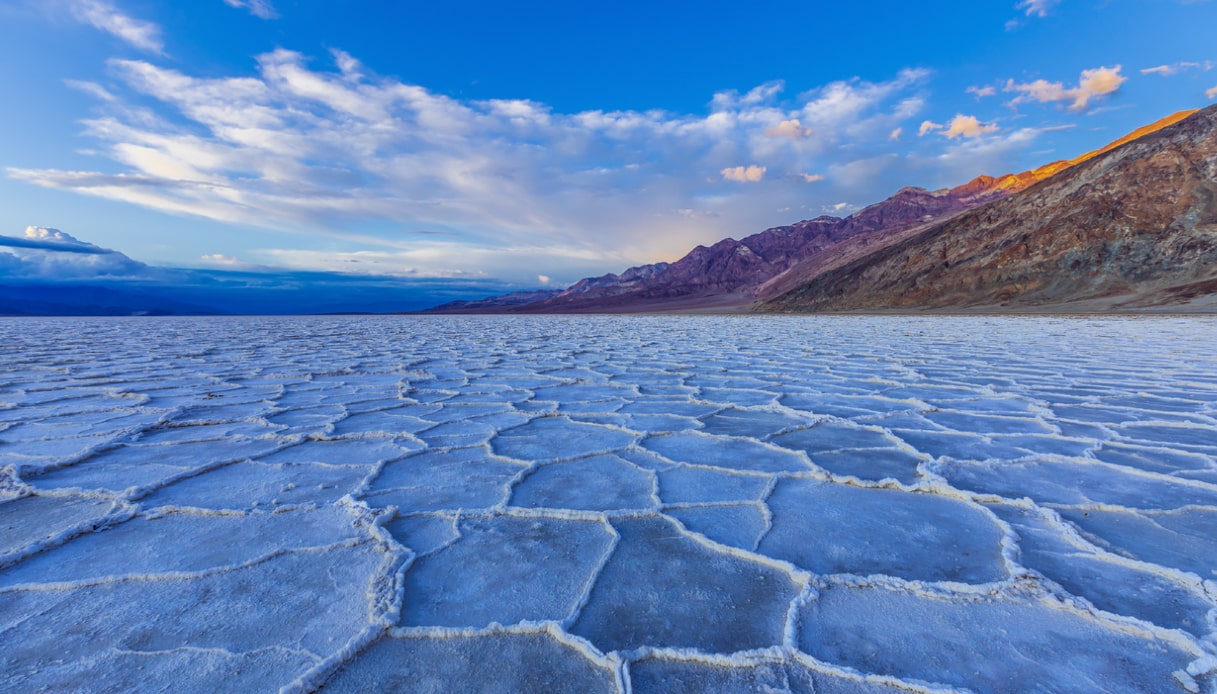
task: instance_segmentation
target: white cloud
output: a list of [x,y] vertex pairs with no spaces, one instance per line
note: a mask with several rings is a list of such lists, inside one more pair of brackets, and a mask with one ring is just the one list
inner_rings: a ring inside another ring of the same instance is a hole
[[945,172],[944,182],[950,186],[965,182],[982,173],[994,176],[1015,172],[1010,166],[1013,157],[1031,147],[1039,135],[1055,128],[1022,128],[1016,130],[987,137],[956,140],[943,152],[935,156],[932,161],[922,162],[926,165],[935,165]]
[[273,19],[279,17],[270,0],[223,0],[226,4],[234,8],[242,9],[246,9],[254,16],[264,19]]
[[153,23],[133,18],[123,13],[113,5],[103,0],[71,0],[69,8],[76,19],[115,36],[135,47],[152,53],[164,54],[164,47],[160,27]]
[[988,133],[995,132],[999,129],[997,125],[981,123],[975,116],[957,114],[948,125],[943,135],[949,139],[955,139],[960,137],[973,138]]
[[1155,67],[1140,69],[1141,74],[1158,74],[1164,76],[1168,76],[1176,74],[1179,70],[1177,66],[1173,65],[1160,65]]
[[[470,247],[459,244],[438,243],[430,246],[405,250],[322,251],[295,249],[263,249],[256,252],[269,259],[274,267],[291,270],[333,272],[338,274],[406,278],[455,279],[484,279],[509,273],[522,265],[533,268],[533,274],[520,276],[521,281],[534,282],[536,266],[574,266],[575,270],[572,280],[591,274],[590,269],[602,267],[602,254],[581,249],[531,245],[523,245],[498,248]],[[621,258],[612,258],[614,268],[621,270]]]
[[222,267],[232,269],[252,269],[261,267],[250,263],[246,262],[238,258],[220,253],[202,255],[199,259],[206,265],[216,267]]
[[1082,111],[1088,107],[1092,100],[1115,93],[1127,79],[1121,72],[1121,65],[1112,68],[1104,67],[1082,70],[1077,87],[1067,88],[1060,82],[1049,82],[1042,79],[1027,83],[1017,83],[1009,79],[1003,91],[1019,93],[1009,103],[1013,105],[1033,101],[1042,103],[1057,102],[1069,102],[1069,110]]
[[104,277],[111,278],[127,278],[141,276],[148,270],[147,266],[118,252],[81,241],[66,233],[54,228],[28,226],[22,236],[0,235],[0,268],[7,279],[25,279],[66,280]]
[[715,93],[711,102],[712,109],[717,111],[724,110],[734,110],[743,107],[752,106],[772,102],[784,89],[784,82],[779,80],[766,83],[754,88],[741,96],[736,90],[729,90]]
[[930,120],[926,120],[921,123],[917,136],[921,137],[932,132],[943,130],[945,126],[939,123],[934,122]]
[[1156,74],[1162,76],[1172,76],[1181,72],[1188,70],[1198,69],[1207,71],[1212,69],[1213,65],[1212,61],[1207,61],[1203,63],[1184,61],[1179,63],[1159,65],[1154,67],[1144,68],[1140,70],[1140,74]]
[[1206,97],[1210,99],[1217,99],[1217,85],[1205,91]]
[[894,141],[899,140],[903,132],[903,128],[897,127],[891,131],[888,137],[889,140]]
[[720,172],[724,180],[739,182],[758,182],[762,180],[767,170],[765,166],[750,165],[746,166],[739,166],[724,168]]
[[988,85],[983,87],[973,86],[966,88],[965,92],[974,95],[978,98],[982,98],[992,96],[996,94],[996,88],[990,85]]
[[1016,9],[1024,10],[1026,16],[1045,17],[1049,14],[1050,9],[1060,1],[1058,0],[1022,0],[1016,5]]
[[550,283],[552,279],[550,276],[542,274],[537,275],[537,279],[541,284],[546,285]]
[[838,203],[822,206],[822,211],[835,215],[846,215],[861,209],[859,206],[846,202],[838,202]]
[[[328,235],[391,253],[435,251],[418,263],[402,261],[393,267],[436,268],[494,274],[516,262],[513,279],[531,282],[539,271],[565,282],[569,274],[674,258],[693,247],[765,223],[782,223],[773,210],[787,207],[815,209],[843,196],[837,185],[851,185],[850,197],[879,199],[893,191],[890,133],[923,109],[927,71],[906,69],[887,82],[841,81],[786,99],[776,82],[741,94],[721,93],[705,112],[627,111],[558,112],[547,104],[521,99],[461,100],[377,74],[348,53],[334,50],[329,65],[312,64],[302,54],[278,50],[258,56],[254,72],[230,77],[201,77],[141,60],[115,60],[98,115],[83,122],[88,151],[102,161],[80,169],[7,169],[11,178],[177,214],[197,216],[246,228]],[[807,186],[792,174],[762,186],[721,185],[723,180],[756,182],[771,172],[823,171],[833,185]],[[524,262],[515,249],[557,248],[545,256],[552,265]],[[765,132],[785,122],[797,122],[802,138],[772,137]],[[394,232],[402,227],[445,230],[446,238]],[[327,269],[320,253],[299,260]],[[275,257],[244,255],[253,262],[273,264]],[[860,174],[841,180],[833,167]]]
[[782,121],[776,125],[765,130],[764,134],[769,137],[774,137],[796,139],[809,137],[813,134],[811,130],[803,127],[798,119],[790,119]]
[[814,183],[819,182],[824,180],[824,176],[819,174],[798,173],[798,176],[806,183]]
[[116,97],[103,87],[95,82],[68,79],[70,80],[64,80],[64,85],[93,97],[101,101],[110,102],[115,101]]
[[919,96],[912,96],[902,99],[892,112],[870,115],[875,105],[903,91],[918,87],[927,80],[930,74],[926,69],[906,69],[900,71],[894,80],[881,83],[867,83],[856,80],[835,82],[807,94],[808,100],[801,110],[801,123],[817,132],[826,132],[856,137],[875,132],[886,132],[901,120],[915,115],[925,102]]

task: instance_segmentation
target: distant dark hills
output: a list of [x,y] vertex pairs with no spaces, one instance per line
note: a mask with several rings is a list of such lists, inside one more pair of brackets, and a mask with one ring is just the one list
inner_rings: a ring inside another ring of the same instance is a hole
[[977,178],[959,187],[936,191],[909,187],[844,219],[825,216],[694,249],[676,262],[647,265],[577,282],[566,290],[513,294],[439,306],[433,312],[541,313],[762,311],[767,312],[869,311],[884,310],[1014,311],[1217,310],[1217,108],[1178,113],[1143,127],[1099,150],[1023,173]]
[[421,310],[457,296],[502,290],[504,283],[481,281],[414,280],[406,281],[391,277],[343,276],[335,273],[282,272],[252,272],[147,268],[145,276],[52,281],[11,278],[0,272],[0,316],[133,316],[376,313],[398,313]]

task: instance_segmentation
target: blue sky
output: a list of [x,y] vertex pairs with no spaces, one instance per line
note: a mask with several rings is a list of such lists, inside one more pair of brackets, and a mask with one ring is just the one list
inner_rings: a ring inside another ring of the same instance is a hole
[[[0,5],[0,84],[6,92],[0,115],[0,235],[22,237],[27,226],[62,228],[73,241],[120,252],[139,265],[253,273],[331,273],[473,288],[561,286],[583,277],[683,255],[692,246],[828,213],[842,216],[908,185],[944,187],[1076,156],[1170,113],[1217,102],[1217,0],[1040,0],[975,3],[643,3],[555,5],[464,1],[438,3],[298,0],[10,0]],[[7,244],[0,254],[21,254],[25,275],[49,276],[93,254]],[[63,254],[64,263],[31,262],[41,252]]]

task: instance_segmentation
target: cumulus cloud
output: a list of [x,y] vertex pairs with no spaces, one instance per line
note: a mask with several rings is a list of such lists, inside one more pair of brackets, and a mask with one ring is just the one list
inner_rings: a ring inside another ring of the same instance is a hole
[[81,241],[58,229],[29,225],[21,236],[0,235],[0,247],[12,250],[0,250],[0,267],[4,268],[4,275],[10,279],[47,279],[51,280],[101,278],[126,278],[142,276],[148,267],[118,252]]
[[957,114],[948,125],[943,135],[949,139],[954,139],[960,137],[972,138],[988,133],[994,132],[999,129],[997,125],[981,123],[975,116]]
[[803,127],[798,119],[782,120],[780,123],[765,130],[764,134],[769,137],[774,137],[796,139],[812,136],[812,130]]
[[970,86],[964,91],[967,93],[972,94],[978,98],[982,98],[992,96],[996,94],[996,88],[990,85],[982,87],[974,86]]
[[1207,98],[1212,99],[1217,99],[1217,85],[1205,91],[1205,93]]
[[544,285],[548,285],[552,279],[549,275],[540,274],[536,276],[538,281],[539,282]]
[[762,180],[767,170],[765,166],[749,165],[747,166],[739,166],[724,168],[720,172],[724,180],[747,183],[751,183],[758,182]]
[[1069,102],[1068,109],[1074,111],[1084,111],[1092,101],[1117,92],[1128,77],[1121,75],[1121,65],[1109,68],[1105,66],[1081,71],[1077,87],[1066,88],[1061,82],[1051,82],[1041,79],[1026,83],[1017,83],[1012,79],[1007,81],[1003,91],[1018,93],[1009,103],[1013,105],[1033,101],[1042,103],[1057,102]]
[[974,138],[986,134],[998,131],[999,127],[993,124],[987,124],[980,122],[975,116],[958,114],[946,125],[927,120],[922,123],[919,130],[919,137],[931,133],[939,133],[948,139],[967,138]]
[[68,234],[57,229],[34,226],[28,226],[21,237],[0,235],[0,246],[16,248],[84,254],[89,255],[100,255],[115,252],[79,240]]
[[824,180],[824,176],[819,174],[798,173],[800,179],[806,183],[814,183],[819,182]]
[[903,128],[897,127],[889,133],[888,140],[895,141],[899,140],[903,132]]
[[69,8],[75,18],[79,21],[111,34],[139,49],[156,54],[164,54],[164,47],[160,27],[153,23],[133,18],[123,13],[113,5],[103,0],[70,0]]
[[[695,245],[741,232],[782,207],[822,206],[842,193],[822,185],[811,191],[792,175],[761,186],[722,186],[721,181],[756,182],[772,171],[794,172],[826,169],[843,158],[877,161],[871,175],[893,165],[889,135],[923,109],[927,70],[905,70],[886,81],[842,80],[788,98],[774,82],[743,93],[721,92],[703,113],[678,113],[656,110],[561,112],[543,103],[521,99],[472,100],[455,98],[376,73],[349,54],[335,49],[328,65],[285,49],[260,55],[249,75],[202,77],[142,60],[113,60],[98,115],[83,122],[89,150],[105,162],[89,169],[8,169],[8,176],[35,184],[246,227],[327,234],[350,240],[361,229],[373,228],[363,244],[410,252],[437,248],[446,255],[426,259],[436,267],[497,271],[491,255],[508,258],[519,249],[546,248],[554,264],[515,277],[531,281],[539,270],[565,282],[567,268],[601,267],[669,259]],[[890,193],[892,183],[875,176],[850,180],[860,186],[851,196],[880,198]],[[404,227],[443,230],[451,234],[442,245],[433,237],[388,231]],[[698,210],[696,220],[675,212],[681,209]],[[321,263],[321,255],[299,259]]]
[[264,19],[273,19],[279,17],[270,0],[224,0],[225,3],[231,7],[241,9],[245,9],[255,16]]

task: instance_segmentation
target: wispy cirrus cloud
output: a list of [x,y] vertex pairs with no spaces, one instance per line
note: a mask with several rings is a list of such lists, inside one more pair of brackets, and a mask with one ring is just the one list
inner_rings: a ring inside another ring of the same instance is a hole
[[1030,102],[1048,103],[1055,102],[1066,102],[1070,111],[1084,111],[1095,101],[1115,93],[1128,78],[1121,74],[1122,66],[1117,65],[1113,67],[1105,66],[1084,70],[1080,73],[1078,85],[1074,87],[1066,87],[1060,82],[1051,82],[1041,79],[1024,83],[1018,83],[1011,79],[1007,81],[1003,91],[1017,94],[1008,104],[1013,105]]
[[1172,76],[1185,71],[1194,70],[1202,70],[1207,71],[1213,69],[1214,65],[1212,61],[1199,62],[1184,61],[1172,64],[1165,64],[1141,69],[1140,73],[1144,75],[1155,74],[1161,76]]
[[[316,68],[301,54],[281,49],[258,56],[252,75],[202,78],[142,60],[111,60],[111,80],[97,91],[102,114],[83,122],[91,149],[107,161],[95,170],[8,169],[12,178],[169,212],[294,233],[302,230],[360,239],[427,260],[418,266],[491,273],[500,265],[490,257],[544,251],[546,273],[671,258],[695,244],[750,231],[779,208],[819,207],[849,183],[858,199],[881,199],[892,185],[878,175],[897,162],[889,136],[922,110],[928,71],[904,70],[886,82],[840,81],[788,98],[781,83],[768,83],[749,91],[716,93],[704,113],[594,110],[563,114],[542,103],[521,99],[461,100],[374,73],[349,54],[333,50],[331,68]],[[442,243],[435,237],[383,231],[389,226],[449,231]],[[828,179],[810,190],[800,172],[823,170]],[[834,181],[833,171],[867,171],[871,177]],[[697,210],[696,219],[677,210]]]
[[1060,0],[1022,0],[1016,5],[1016,9],[1023,10],[1026,16],[1042,18],[1048,16],[1051,10]]
[[120,10],[114,5],[103,0],[69,0],[68,7],[74,18],[81,22],[108,33],[143,51],[164,55],[164,46],[161,28],[157,24],[131,17]]
[[279,16],[272,4],[269,0],[224,0],[225,4],[231,7],[239,9],[245,9],[254,16],[263,19],[274,19]]
[[[990,134],[986,136],[959,140],[949,148],[933,158],[938,165],[955,171],[988,172],[993,176],[1014,172],[1004,166],[1010,157],[1031,147],[1039,137],[1052,128],[1034,128],[1028,127]],[[958,179],[955,184],[965,182]]]
[[[1015,5],[1015,9],[1022,11],[1024,17],[1038,18],[1042,19],[1048,16],[1054,6],[1058,4],[1060,0],[1021,0]],[[1022,17],[1018,17],[1008,20],[1005,24],[1006,31],[1012,31],[1024,25],[1025,21]]]

